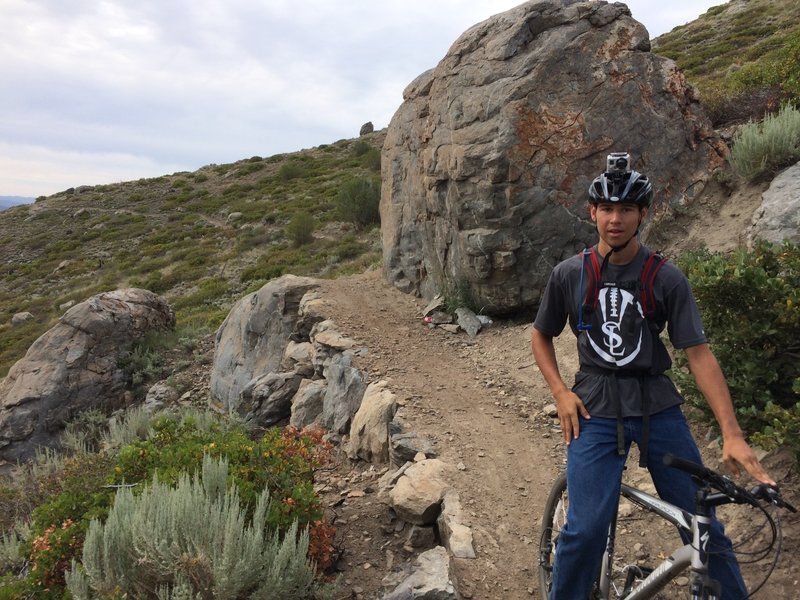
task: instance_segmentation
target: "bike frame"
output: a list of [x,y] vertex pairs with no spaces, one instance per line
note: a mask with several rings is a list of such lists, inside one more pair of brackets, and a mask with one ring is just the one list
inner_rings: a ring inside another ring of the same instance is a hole
[[[716,505],[713,497],[702,491],[705,495],[702,502],[698,502],[698,513],[705,512],[706,514],[693,514],[683,510],[657,497],[625,484],[621,485],[621,495],[644,509],[654,513],[673,524],[691,537],[692,541],[677,549],[633,589],[623,591],[622,600],[646,600],[651,598],[687,567],[691,567],[692,576],[691,599],[698,600],[704,598],[715,600],[720,596],[719,584],[708,577],[708,544],[711,520],[707,508],[703,511],[702,507]],[[613,600],[617,596],[610,596],[612,582],[610,558],[613,554],[617,521],[616,512],[609,529],[608,544],[603,560],[599,581],[600,600]]]

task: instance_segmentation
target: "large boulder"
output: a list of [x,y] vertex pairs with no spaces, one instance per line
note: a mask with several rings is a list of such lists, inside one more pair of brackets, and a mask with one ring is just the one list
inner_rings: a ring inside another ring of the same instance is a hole
[[673,61],[651,54],[648,33],[622,3],[533,0],[478,24],[458,38],[436,68],[422,74],[404,90],[404,100],[389,125],[383,149],[381,215],[385,275],[401,290],[430,298],[439,293],[469,292],[485,312],[502,314],[536,305],[552,266],[594,240],[596,234],[586,209],[587,189],[592,178],[604,169],[608,152],[630,151],[636,169],[652,177],[656,192],[653,210],[656,214],[697,197],[712,170],[723,165],[727,150],[701,111],[696,96]]
[[121,365],[130,353],[134,342],[150,331],[174,328],[174,314],[166,301],[149,291],[138,289],[125,289],[100,294],[72,307],[60,319],[58,323],[35,341],[22,359],[15,364],[0,385],[0,460],[11,462],[29,459],[34,455],[37,447],[55,447],[64,424],[83,411],[94,408],[107,412],[122,406],[131,399],[127,389],[129,375]]
[[[240,412],[241,394],[253,379],[279,372],[291,337],[295,332],[302,315],[299,310],[305,294],[319,285],[318,280],[290,275],[286,275],[266,283],[261,289],[242,298],[234,306],[216,334],[215,351],[210,380],[210,394],[230,412]],[[246,414],[249,407],[242,407]]]

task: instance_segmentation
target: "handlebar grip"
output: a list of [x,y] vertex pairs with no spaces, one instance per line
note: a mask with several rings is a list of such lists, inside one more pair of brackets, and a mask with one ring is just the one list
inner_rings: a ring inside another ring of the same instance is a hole
[[678,457],[671,453],[666,453],[663,458],[663,463],[667,466],[673,467],[705,480],[711,478],[716,478],[718,474],[701,465],[685,459]]
[[745,490],[726,477],[702,465],[676,456],[668,452],[663,458],[664,464],[683,471],[695,477],[697,480],[713,487],[732,498],[752,504],[756,504],[756,500]]
[[760,485],[751,492],[737,485],[731,480],[704,466],[668,453],[663,458],[663,464],[676,468],[696,477],[702,481],[707,483],[740,502],[748,503],[757,507],[759,498],[777,506],[785,508],[792,512],[796,512],[796,508],[782,498],[777,487],[773,487],[765,484]]
[[753,492],[751,492],[756,498],[760,498],[773,505],[784,508],[792,512],[796,513],[798,509],[782,498],[778,487],[765,484],[760,484],[754,488]]

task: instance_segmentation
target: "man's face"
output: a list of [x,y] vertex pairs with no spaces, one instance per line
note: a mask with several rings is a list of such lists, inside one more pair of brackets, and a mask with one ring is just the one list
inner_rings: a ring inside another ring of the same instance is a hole
[[647,213],[647,208],[639,208],[636,204],[626,203],[599,203],[591,205],[590,212],[591,218],[597,225],[598,232],[602,241],[612,247],[616,247],[622,245],[633,237]]

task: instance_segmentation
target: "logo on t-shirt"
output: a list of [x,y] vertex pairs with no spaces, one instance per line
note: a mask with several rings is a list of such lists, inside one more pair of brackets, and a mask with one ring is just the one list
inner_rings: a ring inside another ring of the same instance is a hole
[[641,351],[645,320],[643,311],[635,296],[626,290],[615,287],[602,287],[599,292],[597,309],[593,313],[592,329],[588,332],[590,345],[601,359],[618,367],[623,367],[634,361]]

